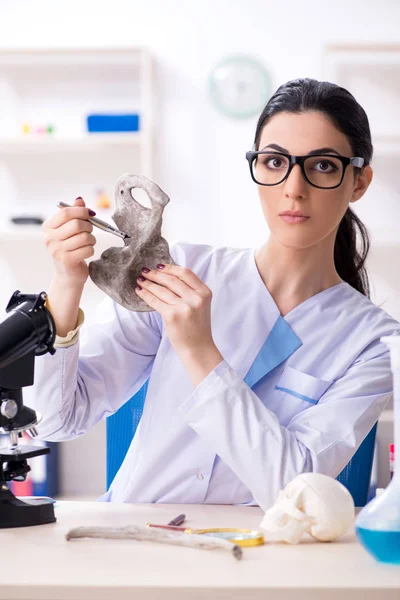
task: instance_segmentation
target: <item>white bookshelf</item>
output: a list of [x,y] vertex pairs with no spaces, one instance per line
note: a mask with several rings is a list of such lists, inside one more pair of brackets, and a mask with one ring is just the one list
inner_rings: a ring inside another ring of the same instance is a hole
[[[76,196],[80,196],[99,214],[95,204],[97,189],[104,189],[112,202],[111,209],[101,214],[103,218],[110,217],[114,209],[113,191],[117,178],[127,172],[138,173],[149,177],[153,177],[153,98],[154,94],[152,60],[147,50],[143,48],[36,50],[13,50],[0,52],[0,192],[2,200],[2,209],[0,217],[0,235],[3,252],[5,242],[16,240],[41,240],[40,227],[30,226],[12,226],[9,218],[27,214],[47,218],[56,212],[59,199],[71,204]],[[125,133],[87,133],[86,116],[93,113],[139,113],[139,132]],[[54,134],[23,133],[23,126],[26,122],[32,126],[54,126]]]
[[[323,59],[325,79],[342,86],[350,91],[365,110],[369,119],[374,150],[372,165],[374,172],[374,178],[368,191],[360,201],[352,206],[367,227],[371,237],[371,248],[367,263],[372,289],[372,300],[396,318],[400,319],[399,301],[400,295],[400,280],[398,262],[400,255],[400,120],[398,114],[400,102],[400,45],[348,45],[331,45],[327,47]],[[379,419],[377,435],[378,487],[385,487],[389,482],[389,469],[388,446],[393,440],[393,413],[392,400]]]
[[0,139],[0,159],[5,160],[7,156],[18,154],[45,154],[57,152],[67,153],[74,152],[80,153],[91,152],[116,151],[120,146],[120,149],[133,147],[136,146],[140,147],[142,140],[141,133],[137,133],[103,134],[102,133],[88,134],[77,137],[57,137],[56,135],[42,138],[25,136]]
[[[52,260],[45,246],[41,227],[37,225],[14,225],[10,220],[12,216],[38,216],[45,220],[57,212],[57,201],[72,203],[77,196],[82,196],[88,206],[95,210],[98,217],[112,223],[111,216],[115,209],[113,194],[116,180],[123,174],[129,172],[153,177],[153,110],[154,92],[152,59],[145,48],[115,48],[117,49],[25,50],[0,50],[0,193],[1,201],[0,222],[0,276],[2,283],[0,294],[0,314],[2,314],[12,293],[17,289],[27,293],[37,293],[48,288],[53,272]],[[94,113],[139,113],[139,131],[130,133],[87,133],[86,116]],[[85,287],[81,304],[89,318],[95,306],[106,295],[89,280]],[[109,246],[122,246],[122,240],[95,228],[93,232],[97,239],[94,260]],[[23,134],[24,123],[54,126],[54,133],[47,135]],[[109,210],[98,209],[95,202],[97,189],[104,189],[112,202]]]
[[381,137],[390,139],[394,137],[398,139],[400,135],[400,124],[398,118],[398,104],[400,96],[400,45],[386,45],[382,44],[356,45],[330,45],[326,47],[324,59],[325,72],[330,80],[348,89],[352,93],[365,109],[368,115],[374,140]]
[[346,45],[327,45],[323,59],[324,78],[340,85],[350,91],[367,112],[370,124],[374,149],[372,164],[374,171],[374,179],[370,188],[362,199],[353,207],[370,231],[375,248],[391,246],[400,252],[400,120],[398,114],[400,102],[400,46],[380,44]]
[[[10,216],[32,215],[46,219],[57,212],[57,201],[65,201],[71,205],[76,196],[82,196],[99,217],[109,222],[115,209],[113,193],[116,180],[126,172],[136,173],[155,179],[153,139],[154,120],[153,116],[154,88],[152,59],[145,48],[115,48],[117,49],[29,50],[0,51],[0,194],[1,200],[0,223],[0,315],[4,314],[5,308],[13,292],[18,289],[25,293],[37,293],[48,290],[53,271],[51,256],[45,246],[41,227],[33,225],[12,225]],[[68,495],[83,492],[94,499],[104,492],[105,476],[105,422],[101,421],[86,435],[62,444],[60,456],[61,491]],[[86,128],[86,115],[95,113],[139,113],[139,133],[87,133]],[[81,303],[87,323],[93,318],[95,307],[106,295],[89,279],[85,286]],[[97,239],[94,260],[109,246],[123,246],[123,241],[94,227],[93,233]],[[54,133],[45,137],[23,134],[23,123],[54,126]],[[95,204],[96,190],[102,188],[113,202],[109,210],[99,210]],[[86,468],[75,469],[77,458],[83,454],[97,458],[90,462],[90,473]]]

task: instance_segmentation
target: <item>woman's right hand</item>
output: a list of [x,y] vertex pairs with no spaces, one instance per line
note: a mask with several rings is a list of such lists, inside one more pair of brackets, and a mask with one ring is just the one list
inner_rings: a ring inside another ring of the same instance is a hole
[[53,216],[43,223],[42,228],[46,246],[52,257],[55,267],[57,277],[62,280],[67,280],[69,284],[84,285],[88,277],[89,271],[85,260],[93,256],[96,239],[92,234],[93,227],[88,219],[96,213],[87,208],[82,198],[77,198],[74,202],[73,206],[62,208]]

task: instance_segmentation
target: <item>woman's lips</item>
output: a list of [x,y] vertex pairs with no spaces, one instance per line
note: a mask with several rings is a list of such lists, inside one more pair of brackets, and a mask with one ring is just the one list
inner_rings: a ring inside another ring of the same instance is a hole
[[297,224],[306,222],[309,218],[310,217],[304,216],[300,216],[285,214],[280,215],[280,217],[286,222],[292,224]]

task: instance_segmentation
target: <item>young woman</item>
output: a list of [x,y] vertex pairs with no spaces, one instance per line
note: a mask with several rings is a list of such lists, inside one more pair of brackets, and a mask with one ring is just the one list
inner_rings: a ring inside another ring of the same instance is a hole
[[[363,267],[369,245],[365,229],[349,206],[362,198],[372,179],[372,145],[367,115],[349,92],[331,83],[302,79],[283,84],[269,101],[259,119],[253,151],[247,153],[251,176],[257,185],[263,212],[271,235],[259,249],[216,247],[184,243],[172,245],[171,254],[178,265],[163,265],[149,271],[145,264],[136,292],[155,312],[132,313],[105,297],[95,323],[82,329],[82,340],[77,340],[83,317],[78,305],[89,270],[84,260],[92,256],[95,240],[85,204],[80,198],[72,208],[64,208],[43,225],[47,246],[54,260],[55,272],[48,294],[48,303],[56,322],[58,350],[53,357],[48,354],[37,359],[34,407],[45,416],[38,428],[41,438],[57,441],[84,434],[101,419],[118,410],[150,378],[143,415],[129,451],[109,490],[99,500],[133,502],[259,504],[264,510],[274,503],[279,491],[300,472],[313,471],[336,477],[354,454],[390,399],[392,388],[389,353],[379,338],[393,333],[399,324],[369,300],[367,275]],[[362,252],[356,249],[356,230],[361,234]]]

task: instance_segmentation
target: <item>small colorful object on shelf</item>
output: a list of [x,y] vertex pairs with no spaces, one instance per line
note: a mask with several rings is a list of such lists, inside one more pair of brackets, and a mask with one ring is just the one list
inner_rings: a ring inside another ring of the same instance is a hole
[[95,204],[98,209],[108,209],[111,207],[111,203],[109,195],[106,192],[103,188],[99,188],[96,192],[96,200]]
[[395,471],[395,444],[393,444],[395,443],[389,444],[389,466],[390,474],[390,478],[391,480],[393,476]]
[[32,126],[31,124],[27,123],[23,123],[22,128],[22,134],[27,135],[31,134],[41,136],[46,135],[50,135],[54,134],[54,129],[55,131],[54,125],[50,124],[49,124],[45,126],[42,125],[38,126]]

